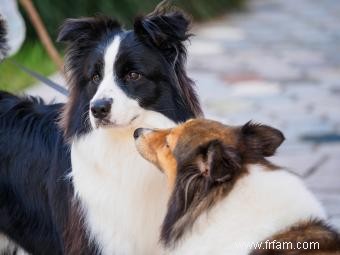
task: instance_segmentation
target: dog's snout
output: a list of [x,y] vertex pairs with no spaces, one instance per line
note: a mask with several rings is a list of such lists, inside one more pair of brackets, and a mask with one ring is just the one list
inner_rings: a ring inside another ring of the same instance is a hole
[[112,99],[108,99],[104,98],[106,99],[98,99],[91,103],[91,111],[94,117],[99,119],[103,119],[107,117],[109,114],[111,110],[111,106],[113,101]]
[[141,135],[152,131],[152,129],[144,128],[138,128],[135,130],[133,135],[135,139],[138,139]]

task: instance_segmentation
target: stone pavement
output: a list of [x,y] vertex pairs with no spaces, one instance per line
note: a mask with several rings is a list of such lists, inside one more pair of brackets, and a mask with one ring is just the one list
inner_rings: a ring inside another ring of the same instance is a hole
[[[243,124],[250,120],[272,125],[285,132],[286,140],[272,161],[289,168],[301,175],[327,208],[331,220],[340,230],[340,1],[328,0],[317,1],[305,0],[250,0],[246,10],[223,17],[213,22],[196,25],[194,29],[196,36],[192,38],[189,48],[189,72],[196,82],[200,97],[207,117],[216,119],[232,125]],[[39,86],[29,90],[29,93],[39,94],[46,98],[53,98],[57,93]]]
[[233,125],[242,124],[250,120],[266,123],[282,129],[287,139],[273,159],[277,164],[288,167],[303,176],[307,184],[321,200],[326,207],[333,223],[340,227],[340,1],[326,0],[319,1],[303,0],[250,0],[246,11],[229,15],[214,22],[197,26],[189,51],[189,66],[191,76],[197,81],[199,92],[207,117],[218,119]]

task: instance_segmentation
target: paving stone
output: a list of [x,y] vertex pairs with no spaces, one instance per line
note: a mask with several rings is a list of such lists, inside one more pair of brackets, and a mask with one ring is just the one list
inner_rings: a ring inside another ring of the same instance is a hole
[[307,173],[310,168],[311,168],[317,163],[319,159],[317,158],[310,159],[310,156],[301,153],[293,155],[282,155],[278,152],[279,156],[275,156],[270,160],[277,165],[285,168],[298,174],[302,176]]
[[[270,0],[265,1],[255,0],[250,3],[250,13],[235,14],[220,23],[232,27],[237,31],[241,31],[245,38],[236,38],[233,43],[225,34],[219,37],[215,34],[210,35],[220,41],[225,37],[225,50],[217,61],[216,68],[213,63],[208,70],[217,71],[215,75],[219,75],[217,92],[206,97],[204,103],[207,112],[218,118],[237,124],[242,124],[251,119],[274,125],[283,130],[287,139],[279,150],[278,155],[273,158],[274,162],[286,166],[303,175],[312,171],[321,162],[320,170],[316,171],[313,175],[306,179],[307,183],[321,200],[331,216],[331,222],[340,228],[340,168],[340,147],[339,143],[333,144],[321,144],[310,142],[305,142],[300,138],[307,135],[321,135],[340,130],[340,95],[337,91],[340,87],[340,62],[339,51],[340,33],[338,27],[340,14],[340,4],[330,0],[325,3],[320,1]],[[223,57],[233,63],[223,66]],[[339,10],[338,15],[329,15],[335,9]],[[224,86],[230,89],[222,89],[221,78],[224,82]],[[204,31],[204,38],[208,39],[209,35]],[[222,32],[220,27],[215,32]],[[239,46],[236,39],[240,39]],[[210,83],[207,79],[203,83]]]
[[327,190],[326,193],[328,194],[321,193],[314,189],[315,190],[312,189],[317,196],[318,198],[325,207],[326,208],[330,223],[339,230],[340,230],[340,200],[339,191],[331,191]]
[[200,30],[200,37],[204,38],[208,38],[209,40],[220,41],[230,41],[234,42],[234,41],[238,42],[244,40],[245,38],[244,30],[237,28],[229,26],[222,25],[217,25],[213,27],[210,27]]
[[331,218],[331,220],[330,220],[332,224],[333,224],[335,228],[337,228],[338,231],[340,231],[340,216],[336,216],[338,217]]
[[230,92],[232,97],[261,97],[274,96],[280,93],[281,91],[280,86],[276,83],[261,81],[242,81],[244,82],[238,82],[233,84],[235,85],[231,87],[231,91]]
[[256,73],[254,72],[247,72],[245,69],[245,71],[240,73],[236,73],[222,74],[221,78],[228,84],[234,84],[234,85],[240,82],[251,81],[261,81],[262,79],[263,78]]
[[279,52],[281,60],[285,62],[286,63],[299,64],[304,63],[323,64],[324,62],[324,57],[322,53],[318,52],[314,52],[310,50],[298,49],[297,47],[296,49],[292,49],[282,50]]
[[216,55],[221,54],[224,50],[223,46],[221,43],[212,41],[196,40],[192,40],[192,42],[188,47],[188,52],[189,54],[202,56],[207,55]]
[[[340,182],[339,168],[340,166],[340,159],[338,156],[334,157],[335,156],[330,156],[329,160],[322,165],[318,171],[317,171],[311,176],[307,179],[306,180],[310,187],[315,188],[317,188],[320,192],[320,190],[325,189],[328,191],[333,189],[337,191],[339,190]],[[340,196],[338,192],[337,194],[339,196]]]

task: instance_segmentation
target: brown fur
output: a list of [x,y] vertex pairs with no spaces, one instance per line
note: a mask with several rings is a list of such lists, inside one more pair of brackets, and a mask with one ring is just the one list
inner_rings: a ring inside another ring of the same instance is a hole
[[276,149],[282,142],[284,138],[280,131],[267,126],[248,123],[242,127],[227,126],[215,121],[200,119],[194,119],[172,129],[149,131],[137,139],[137,148],[143,157],[150,161],[160,168],[168,177],[169,186],[172,190],[172,194],[169,200],[168,211],[163,223],[161,239],[166,246],[172,246],[194,223],[198,217],[228,195],[237,181],[248,173],[246,165],[250,163],[257,163],[272,166],[264,157],[273,155]]
[[68,222],[64,223],[68,226],[64,235],[65,245],[64,243],[65,254],[73,255],[84,254],[100,254],[98,250],[96,245],[84,245],[84,244],[93,242],[84,228],[84,224],[85,224],[83,215],[82,215],[80,202],[78,200],[74,200],[70,205]]

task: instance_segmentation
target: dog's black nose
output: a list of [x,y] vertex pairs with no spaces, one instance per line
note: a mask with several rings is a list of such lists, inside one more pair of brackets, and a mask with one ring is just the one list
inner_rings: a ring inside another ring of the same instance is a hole
[[111,110],[111,106],[113,101],[112,99],[98,99],[91,103],[91,111],[94,117],[99,119],[103,119],[106,117],[107,117]]
[[133,135],[135,139],[139,138],[142,134],[145,134],[153,131],[153,129],[145,128],[137,128],[134,132],[134,134]]
[[143,132],[143,128],[137,128],[134,132],[133,137],[134,135],[134,139],[137,139]]

